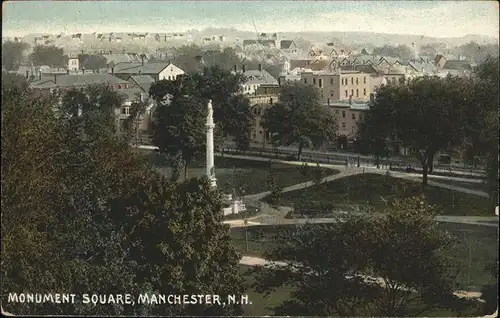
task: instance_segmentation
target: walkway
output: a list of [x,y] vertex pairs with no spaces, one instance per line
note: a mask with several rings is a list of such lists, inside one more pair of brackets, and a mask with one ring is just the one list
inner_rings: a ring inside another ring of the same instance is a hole
[[[282,261],[269,261],[262,258],[250,256],[243,256],[240,262],[241,265],[252,266],[269,266],[273,265],[282,266],[287,266],[288,264]],[[479,292],[455,291],[454,295],[461,298],[471,298],[476,299],[481,297],[481,293]],[[381,278],[377,278],[366,276],[366,279],[369,279],[377,282],[384,287],[385,283]]]

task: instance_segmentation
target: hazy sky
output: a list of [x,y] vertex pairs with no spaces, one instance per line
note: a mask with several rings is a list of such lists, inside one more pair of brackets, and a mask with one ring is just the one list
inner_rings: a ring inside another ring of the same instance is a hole
[[410,34],[438,37],[458,37],[469,34],[478,34],[498,37],[499,29],[499,6],[497,1],[373,1],[202,1],[10,1],[4,1],[3,6],[3,32],[5,36],[22,35],[29,33],[51,33],[133,32],[167,32],[210,27],[233,27],[241,30],[254,31],[253,19],[259,32],[284,31],[361,31],[387,33]]

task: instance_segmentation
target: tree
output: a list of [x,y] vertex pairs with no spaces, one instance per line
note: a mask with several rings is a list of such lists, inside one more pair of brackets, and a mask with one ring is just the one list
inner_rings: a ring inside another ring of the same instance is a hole
[[68,66],[68,56],[64,54],[63,48],[58,48],[54,46],[36,46],[33,51],[30,55],[30,59],[32,63],[36,66],[49,65],[47,66],[59,68],[64,68]]
[[[157,102],[157,104],[168,104],[168,95],[174,101],[178,96],[185,95],[204,102],[206,104],[211,98],[214,111],[214,121],[216,125],[216,131],[218,139],[225,138],[229,135],[234,137],[238,148],[243,150],[248,149],[250,137],[251,121],[253,117],[250,110],[248,99],[241,95],[241,85],[244,79],[241,74],[232,74],[217,67],[205,68],[203,74],[190,74],[185,76],[179,77],[174,81],[161,81],[152,85],[150,89],[150,93]],[[156,126],[158,130],[163,126]],[[156,134],[161,134],[161,131],[157,131]],[[206,119],[204,116],[203,120],[205,123]],[[216,146],[221,144],[216,142]]]
[[374,48],[372,54],[374,55],[378,55],[391,57],[405,59],[409,59],[413,57],[413,55],[412,51],[408,46],[404,45],[390,46],[392,45],[385,45],[383,46]]
[[346,216],[337,222],[328,224],[309,224],[285,232],[276,248],[265,252],[264,257],[272,262],[269,267],[256,269],[259,276],[255,284],[258,292],[268,292],[274,288],[285,285],[294,288],[290,300],[276,308],[276,315],[289,315],[292,311],[294,315],[385,316],[412,316],[439,306],[449,307],[451,303],[454,271],[450,256],[453,241],[447,234],[438,228],[434,218],[437,211],[433,208],[423,204],[422,199],[417,197],[397,202],[382,215]]
[[[372,139],[372,143],[377,145],[373,151],[380,152],[385,146],[387,141],[393,141],[401,143],[404,147],[410,147],[416,150],[415,154],[421,163],[423,174],[422,185],[427,185],[427,176],[435,155],[437,151],[450,149],[457,146],[462,142],[465,135],[464,126],[466,119],[466,109],[470,103],[472,88],[469,81],[465,79],[448,77],[444,79],[436,77],[424,77],[413,79],[407,83],[384,86],[378,90],[376,99],[372,103],[369,111],[363,122],[365,135],[364,139]],[[368,131],[371,135],[366,135]]]
[[[27,290],[48,293],[58,290],[78,294],[91,291],[102,295],[121,293],[205,294],[210,293],[225,295],[243,292],[237,268],[238,256],[231,244],[227,226],[222,223],[222,201],[220,195],[211,191],[206,178],[198,179],[183,184],[171,183],[152,169],[139,154],[134,153],[124,141],[109,133],[114,128],[105,126],[105,121],[96,123],[98,109],[105,118],[114,104],[107,105],[112,99],[103,93],[88,96],[74,95],[66,100],[58,113],[54,114],[55,98],[45,99],[33,96],[30,92],[2,86],[2,148],[7,152],[2,152],[2,293]],[[117,315],[237,315],[241,313],[239,304],[230,307],[203,305],[170,306],[90,305],[78,301],[71,304],[5,304],[3,309],[16,314]],[[81,116],[73,116],[76,102],[82,106]],[[88,92],[98,93],[97,89],[89,88]]]
[[281,93],[280,101],[273,106],[265,111],[263,118],[263,126],[267,131],[271,133],[272,141],[275,145],[283,145],[288,146],[294,144],[298,144],[298,159],[299,161],[303,148],[309,145],[318,147],[335,138],[337,125],[334,115],[319,104],[319,98],[318,93],[314,87],[301,83],[288,83],[283,86]]
[[270,198],[273,204],[274,203],[278,203],[281,196],[283,192],[283,187],[280,182],[278,178],[278,174],[276,170],[270,166],[266,180],[267,185],[270,192]]
[[142,100],[132,102],[128,118],[126,118],[124,122],[125,130],[130,132],[134,132],[135,140],[135,145],[139,145],[140,140],[139,139],[139,128],[142,116],[146,113],[147,109],[148,103]]
[[499,135],[498,128],[499,124],[498,113],[499,86],[500,84],[498,72],[499,72],[499,58],[489,58],[482,64],[478,68],[474,83],[473,95],[471,99],[471,104],[467,111],[467,120],[465,125],[467,133],[465,139],[466,159],[472,161],[476,155],[483,158],[486,168],[486,174],[490,197],[493,205],[498,205],[498,194],[499,190],[498,185],[498,168],[499,164],[498,159],[498,143]]
[[206,125],[207,109],[200,99],[187,96],[178,96],[172,100],[171,105],[161,105],[156,108],[153,124],[153,143],[159,147],[160,152],[163,152],[170,156],[174,156],[179,153],[184,163],[184,177],[187,178],[187,168],[195,158],[205,154],[206,144]]
[[98,70],[102,68],[107,68],[107,60],[105,56],[100,55],[96,55],[90,54],[92,55],[84,54],[79,54],[78,56],[80,68],[82,69],[89,70]]
[[22,60],[24,51],[30,48],[29,43],[21,42],[6,41],[2,43],[2,64],[3,68],[7,71],[17,70],[21,65]]
[[498,308],[498,259],[495,261],[488,265],[486,269],[492,280],[493,284],[488,284],[482,287],[481,292],[481,297],[485,302],[484,311],[483,315],[490,315],[494,313]]

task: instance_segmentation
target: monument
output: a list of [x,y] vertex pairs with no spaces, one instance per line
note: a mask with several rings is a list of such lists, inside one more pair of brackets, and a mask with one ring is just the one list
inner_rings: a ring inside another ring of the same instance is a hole
[[214,156],[214,136],[213,134],[215,125],[213,119],[213,115],[212,100],[209,100],[208,105],[208,112],[206,124],[207,131],[206,132],[206,174],[210,181],[210,184],[213,188],[217,187],[215,175]]

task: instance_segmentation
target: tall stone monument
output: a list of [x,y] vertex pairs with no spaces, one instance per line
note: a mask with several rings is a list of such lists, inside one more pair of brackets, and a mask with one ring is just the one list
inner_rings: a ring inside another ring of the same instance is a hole
[[212,100],[209,100],[208,105],[208,112],[206,124],[207,131],[206,132],[206,174],[210,181],[211,186],[215,188],[216,186],[215,170],[214,161],[214,136],[213,134],[215,125],[213,119],[213,115]]

